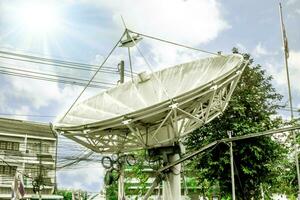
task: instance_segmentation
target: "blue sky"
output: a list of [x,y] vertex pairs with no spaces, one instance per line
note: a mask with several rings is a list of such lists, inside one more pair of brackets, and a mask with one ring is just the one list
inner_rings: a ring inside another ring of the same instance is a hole
[[[242,51],[250,53],[254,57],[255,63],[261,64],[268,74],[274,77],[273,83],[276,88],[285,97],[281,104],[287,104],[287,90],[282,47],[278,8],[279,1],[269,0],[262,1],[230,0],[169,0],[161,1],[157,0],[149,1],[117,0],[113,1],[97,0],[64,0],[58,1],[0,0],[0,50],[93,64],[100,64],[104,57],[110,50],[124,30],[120,15],[124,17],[127,25],[133,30],[207,50],[217,52],[230,53],[233,46],[237,47]],[[0,113],[47,115],[57,116],[69,107],[82,88],[77,86],[72,86],[8,76],[0,74]],[[300,85],[298,81],[300,74],[300,1],[294,0],[282,1],[284,18],[289,42],[290,54],[289,62],[290,66],[293,99],[295,108],[300,108]],[[163,67],[209,55],[201,54],[144,39],[139,45],[154,69]],[[60,172],[59,185],[65,187],[76,187],[94,191],[99,189],[103,170],[93,166],[88,170]],[[78,77],[82,76],[89,77],[93,74],[83,74],[77,71],[64,70],[53,67],[45,68],[37,65],[0,59],[0,66],[17,67],[21,69],[31,69],[58,74],[66,74]],[[137,52],[133,49],[133,69],[138,72],[145,70],[145,64]],[[119,60],[126,57],[126,52],[120,48],[107,63],[111,66],[115,66]],[[48,122],[56,120],[53,118],[41,118],[23,117],[17,116],[23,119]],[[115,82],[116,77],[99,74],[96,78],[106,81]],[[93,89],[88,91],[88,96],[101,91]],[[279,112],[283,117],[288,118],[289,113],[283,111]]]

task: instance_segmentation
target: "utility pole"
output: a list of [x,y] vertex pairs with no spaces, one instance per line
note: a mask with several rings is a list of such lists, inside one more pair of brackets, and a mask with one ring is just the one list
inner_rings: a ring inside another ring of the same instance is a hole
[[[284,54],[286,73],[288,86],[288,90],[290,109],[290,114],[291,120],[292,122],[294,118],[293,111],[293,107],[291,90],[289,73],[288,64],[288,60],[289,54],[288,45],[285,27],[283,22],[282,9],[281,3],[279,3],[279,7],[280,19],[281,25],[282,39],[284,50]],[[296,135],[294,131],[291,132],[291,133],[293,137],[295,157],[295,162],[297,174],[298,186],[298,200],[300,200],[300,174],[298,156],[298,148],[297,144]]]
[[[124,168],[125,156],[123,160],[122,158],[121,161],[119,164],[120,172],[120,176],[118,180],[118,200],[122,200],[125,199],[125,189],[124,185],[125,183]],[[124,62],[122,59],[121,61],[118,65],[119,72],[120,74],[120,78],[119,82],[120,84],[124,83]],[[118,157],[122,156],[120,155],[122,154],[118,154]]]
[[120,84],[124,83],[124,62],[122,59],[121,61],[118,65],[119,72],[120,74],[120,78],[119,82]]
[[[235,186],[234,171],[234,165],[233,150],[233,146],[232,142],[233,141],[229,142],[230,146],[230,156],[231,170],[231,174],[232,190],[232,200],[235,200],[236,199],[235,192]],[[232,131],[228,131],[227,133],[228,133],[230,139],[232,136]]]

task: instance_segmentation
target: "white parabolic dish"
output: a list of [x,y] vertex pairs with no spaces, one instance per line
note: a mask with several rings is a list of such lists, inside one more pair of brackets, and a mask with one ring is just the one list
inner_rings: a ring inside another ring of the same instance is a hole
[[206,58],[178,65],[155,72],[151,74],[145,74],[135,77],[133,81],[129,81],[101,93],[82,102],[77,104],[73,108],[63,120],[59,120],[55,125],[55,129],[62,133],[67,137],[97,152],[105,152],[109,153],[126,152],[144,148],[150,148],[173,145],[182,137],[209,122],[222,113],[225,109],[240,77],[245,65],[243,57],[237,54],[225,56],[218,56]]

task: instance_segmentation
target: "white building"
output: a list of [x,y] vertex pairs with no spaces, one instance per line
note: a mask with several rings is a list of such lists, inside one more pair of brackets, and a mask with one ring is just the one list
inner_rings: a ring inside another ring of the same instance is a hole
[[11,199],[11,187],[16,171],[23,173],[23,177],[26,195],[25,194],[25,199],[30,199],[36,197],[33,191],[33,187],[32,182],[40,175],[42,176],[43,184],[42,196],[47,197],[42,199],[56,199],[60,197],[53,195],[56,183],[56,176],[55,172],[56,164],[56,153],[57,135],[51,130],[50,125],[19,120],[0,118],[0,199]]

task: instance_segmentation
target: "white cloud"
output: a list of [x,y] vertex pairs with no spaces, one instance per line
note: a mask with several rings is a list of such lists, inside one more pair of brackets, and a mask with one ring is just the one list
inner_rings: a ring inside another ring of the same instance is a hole
[[[229,24],[223,19],[219,3],[215,0],[205,0],[201,1],[195,0],[190,0],[186,1],[180,0],[166,0],[162,1],[158,0],[146,1],[137,1],[129,0],[125,2],[121,0],[115,1],[91,1],[101,9],[105,9],[111,12],[113,20],[118,27],[123,30],[123,25],[121,19],[121,14],[125,20],[127,25],[130,29],[150,35],[176,42],[196,47],[197,46],[208,42],[216,38],[223,30],[230,28]],[[170,45],[162,45],[149,39],[144,38],[143,42],[145,42],[149,45],[147,50],[151,55],[151,60],[155,62],[155,64],[160,63],[159,67],[172,65],[176,63],[187,61],[199,54],[194,54],[189,50],[184,49]],[[135,61],[139,64],[145,67],[145,62],[141,60],[140,54],[134,54],[140,56]]]
[[296,3],[298,1],[296,0],[288,0],[287,3],[287,5],[292,5]]
[[256,46],[253,51],[253,56],[256,57],[260,57],[266,55],[268,55],[269,54],[266,48],[259,42]]
[[[297,91],[298,94],[300,91],[299,76],[300,78],[300,51],[290,51],[289,55],[290,55],[288,60],[289,66],[289,72],[291,85],[292,89]],[[268,70],[269,74],[272,74],[276,83],[281,86],[287,87],[286,73],[285,68],[284,62],[282,59],[282,63],[266,63],[266,67]]]
[[236,47],[238,48],[240,52],[247,52],[247,48],[242,44],[240,43],[236,43]]
[[58,184],[60,188],[73,189],[78,189],[95,192],[100,191],[102,186],[103,186],[103,177],[105,172],[103,168],[98,164],[88,164],[84,163],[86,164],[77,169],[74,169],[58,171]]
[[290,51],[290,56],[289,61],[290,71],[292,86],[298,90],[299,93],[300,91],[300,86],[299,82],[300,72],[300,51]]
[[122,26],[121,23],[120,15],[123,15],[130,28],[142,32],[167,39],[187,43],[191,45],[196,45],[207,42],[217,37],[220,32],[229,27],[226,21],[222,18],[219,4],[214,0],[202,0],[204,1],[192,0],[187,1],[179,0],[166,0],[162,1],[158,0],[146,1],[134,1],[132,0],[124,2],[120,0],[118,1],[110,1],[110,3],[105,2],[107,7],[108,6],[113,10],[115,22]]
[[296,52],[298,51],[290,51],[289,64],[290,62],[291,67],[295,69],[299,69],[300,71],[300,51]]
[[32,114],[30,110],[30,107],[25,105],[22,106],[14,112],[15,114],[19,115],[18,118],[19,119],[24,120],[28,120],[28,116],[25,116],[28,114]]
[[[12,113],[25,114],[33,114],[35,109],[37,113],[39,109],[52,105],[54,105],[62,111],[67,109],[74,101],[83,88],[79,86],[65,85],[59,85],[58,83],[31,79],[30,78],[26,78],[11,76],[5,76],[5,79],[1,80],[6,82],[7,86],[1,88],[1,94],[0,103],[1,103],[0,110],[4,112]],[[0,64],[6,67],[13,68],[18,70],[25,70],[34,71],[40,73],[47,73],[55,75],[65,75],[68,71],[47,66],[39,65],[32,63],[21,62],[13,60],[0,59]],[[92,89],[88,89],[80,100],[82,100],[94,92]],[[18,111],[25,106],[26,102],[26,106],[33,108],[27,112],[22,113]],[[89,79],[85,77],[80,77],[84,74],[70,74],[70,73],[66,76],[73,77],[79,77]],[[13,108],[8,105],[13,102],[8,101],[12,101],[16,104]],[[96,56],[95,62],[101,59],[100,56]],[[24,73],[23,71],[20,73]],[[99,88],[97,91],[99,92]]]
[[11,79],[11,81],[13,88],[16,97],[21,99],[24,98],[30,101],[33,107],[37,109],[41,107],[46,106],[50,103],[61,98],[60,91],[59,92],[58,84],[45,82],[44,81],[40,81],[29,79],[25,80],[20,78],[15,78],[15,77]]
[[[5,107],[5,105],[4,105],[6,101],[6,99],[5,95],[1,95],[0,96],[0,111],[3,111]],[[2,91],[0,92],[3,94]]]
[[267,49],[260,41],[255,47],[252,52],[252,55],[257,58],[263,57],[266,56],[273,56],[278,54],[279,53],[273,50],[269,49]]

